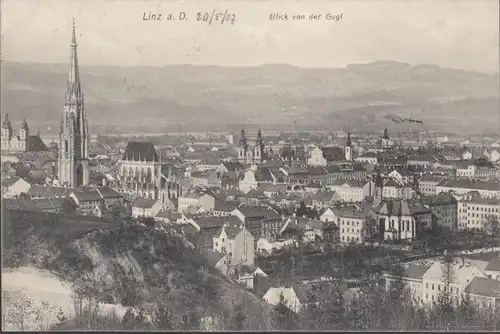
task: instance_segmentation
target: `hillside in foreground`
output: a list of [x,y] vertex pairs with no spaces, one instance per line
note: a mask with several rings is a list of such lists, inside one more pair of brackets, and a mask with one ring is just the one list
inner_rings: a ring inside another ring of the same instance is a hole
[[27,218],[21,214],[5,212],[2,220],[4,249],[4,266],[12,267],[27,266],[47,270],[73,286],[73,291],[78,291],[103,303],[120,305],[144,310],[146,314],[154,314],[159,303],[166,304],[179,315],[187,314],[194,317],[212,316],[213,319],[220,319],[220,330],[225,328],[224,322],[237,306],[243,304],[246,310],[247,324],[251,329],[262,330],[267,328],[266,315],[269,310],[266,304],[256,296],[224,278],[221,274],[208,266],[203,258],[193,252],[184,238],[173,229],[162,231],[154,230],[143,227],[132,227],[101,230],[94,230],[82,235],[57,234],[57,225],[46,220],[42,214],[39,218]]

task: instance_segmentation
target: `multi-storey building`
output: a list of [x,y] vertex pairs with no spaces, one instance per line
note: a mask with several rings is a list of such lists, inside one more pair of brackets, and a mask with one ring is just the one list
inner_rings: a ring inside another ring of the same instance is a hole
[[453,178],[451,179],[446,179],[439,183],[436,187],[436,194],[443,192],[448,192],[452,191],[457,195],[464,195],[471,191],[475,191],[479,193],[481,197],[488,198],[500,198],[500,181],[485,181],[474,179]]
[[444,176],[436,175],[423,175],[418,181],[418,189],[423,195],[427,196],[436,195],[436,189],[438,184],[446,179]]
[[458,229],[462,230],[465,229],[476,229],[483,230],[488,228],[487,223],[491,220],[500,220],[500,198],[485,198],[480,196],[476,193],[469,193],[458,201]]
[[361,202],[368,196],[373,196],[375,192],[375,184],[372,180],[367,181],[361,180],[336,180],[329,186],[330,190],[336,192],[338,200],[346,202]]
[[448,193],[442,193],[444,194],[425,196],[418,200],[430,209],[432,214],[432,218],[439,226],[443,226],[452,229],[457,229],[457,218],[458,202],[452,194]]

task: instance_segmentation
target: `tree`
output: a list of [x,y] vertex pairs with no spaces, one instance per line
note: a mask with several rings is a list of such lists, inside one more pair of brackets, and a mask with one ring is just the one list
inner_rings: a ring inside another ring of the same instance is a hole
[[161,330],[169,330],[174,329],[173,318],[173,311],[169,308],[167,304],[161,302],[157,304],[154,314],[153,319],[153,323],[156,329]]
[[295,321],[294,317],[295,315],[293,311],[288,307],[283,293],[281,293],[279,297],[278,303],[274,306],[273,311],[273,320],[275,329],[280,330],[293,330],[295,327]]
[[122,325],[124,329],[129,330],[135,329],[137,322],[136,317],[132,309],[133,308],[128,308],[122,319]]
[[496,238],[500,237],[500,223],[498,219],[490,216],[486,220],[484,226],[486,234],[487,233],[493,237]]
[[245,330],[247,326],[247,318],[246,318],[244,305],[240,302],[235,308],[231,318],[230,329],[233,330],[238,331]]
[[444,326],[446,328],[450,328],[455,322],[454,318],[455,314],[455,309],[453,303],[453,295],[451,290],[454,279],[453,257],[450,253],[446,253],[443,259],[443,275],[442,279],[444,283],[443,289],[440,289],[438,297],[437,312],[434,314],[438,316],[438,327]]

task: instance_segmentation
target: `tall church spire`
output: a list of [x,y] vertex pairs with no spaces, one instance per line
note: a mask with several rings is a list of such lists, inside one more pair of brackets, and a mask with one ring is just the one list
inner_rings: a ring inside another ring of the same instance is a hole
[[78,61],[77,50],[76,33],[75,20],[73,17],[72,38],[70,48],[70,57],[68,77],[67,85],[66,98],[68,100],[73,100],[81,97],[81,92]]

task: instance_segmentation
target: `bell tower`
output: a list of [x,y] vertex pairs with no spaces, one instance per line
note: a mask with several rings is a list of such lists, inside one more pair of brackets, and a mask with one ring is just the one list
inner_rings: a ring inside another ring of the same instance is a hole
[[352,154],[351,141],[350,132],[348,132],[347,137],[347,141],[344,149],[345,153],[345,159],[348,161],[352,161]]
[[73,19],[72,41],[70,47],[70,60],[63,112],[61,121],[59,138],[58,175],[60,185],[71,187],[76,187],[89,185],[90,173],[88,157],[89,143],[88,126],[84,109],[84,97],[81,88],[78,63],[75,24]]

